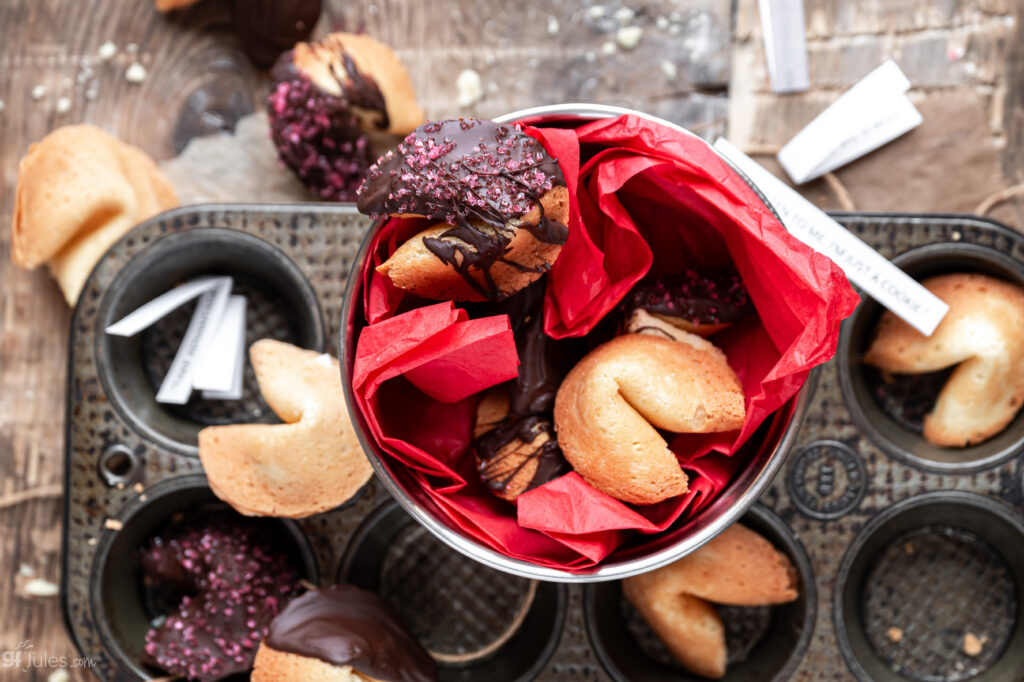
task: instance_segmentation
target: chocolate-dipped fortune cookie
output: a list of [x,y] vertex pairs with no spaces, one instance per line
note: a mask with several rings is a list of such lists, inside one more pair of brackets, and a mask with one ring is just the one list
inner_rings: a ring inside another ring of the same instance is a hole
[[517,125],[467,118],[429,122],[414,130],[396,149],[387,153],[372,166],[359,192],[358,209],[375,217],[390,215],[425,218],[440,221],[409,238],[377,269],[397,287],[429,299],[467,301],[501,300],[519,291],[549,271],[568,235],[569,197],[560,168],[542,145]]
[[437,679],[436,664],[429,654],[401,624],[383,601],[374,593],[349,585],[336,585],[311,591],[293,600],[272,622],[267,636],[258,649],[251,679],[255,682],[432,682]]

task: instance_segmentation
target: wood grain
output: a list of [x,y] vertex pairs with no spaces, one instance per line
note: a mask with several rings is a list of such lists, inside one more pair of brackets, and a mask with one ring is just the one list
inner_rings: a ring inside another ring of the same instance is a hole
[[[231,29],[231,1],[207,0],[188,10],[163,16],[146,0],[5,0],[0,6],[0,183],[0,480],[0,497],[43,488],[50,494],[0,507],[0,655],[30,641],[35,654],[72,657],[77,654],[64,631],[58,599],[23,597],[22,563],[46,580],[58,581],[62,503],[51,492],[62,480],[65,362],[69,311],[47,273],[18,271],[9,264],[10,221],[18,161],[29,144],[59,125],[87,120],[162,159],[176,155],[193,136],[230,128],[239,117],[261,106],[268,89],[266,77],[247,62]],[[687,125],[708,137],[725,132],[733,32],[730,0],[641,0],[604,2],[609,11],[599,18],[587,10],[592,0],[462,0],[329,0],[318,34],[334,28],[361,29],[395,46],[407,66],[429,116],[469,113],[486,116],[534,105],[579,100],[630,105]],[[832,0],[805,0],[816,75],[833,91],[873,64],[881,45],[898,44],[905,32],[916,72],[937,88],[956,91],[988,87],[986,103],[1005,98],[1005,170],[1021,179],[1022,115],[1020,25],[974,42],[975,72],[944,69],[942,51],[927,37],[956,20],[989,21],[1010,15],[1015,5],[1008,0],[918,0],[860,5]],[[758,139],[774,142],[773,131],[795,131],[812,109],[789,102],[760,117]],[[487,96],[464,112],[456,104],[455,79],[468,67],[480,73]],[[635,51],[613,48],[618,24],[612,14],[627,5],[645,34]],[[736,35],[743,55],[757,50],[751,0],[741,0]],[[0,658],[0,680],[45,680],[53,668],[5,666]],[[147,68],[148,78],[141,84],[127,83],[123,72],[135,58]],[[749,79],[739,90],[759,99],[762,87],[732,65],[733,81]],[[113,61],[99,62],[96,49],[109,39],[122,49]],[[69,97],[72,109],[60,115],[55,108],[59,97]],[[867,48],[856,48],[861,34],[881,36]],[[36,101],[29,94],[36,85],[46,86],[46,96]],[[807,95],[812,108],[825,100],[821,91]],[[85,672],[69,668],[72,680],[89,679]],[[140,46],[134,57],[123,50],[130,42]],[[873,208],[854,193],[860,209]]]

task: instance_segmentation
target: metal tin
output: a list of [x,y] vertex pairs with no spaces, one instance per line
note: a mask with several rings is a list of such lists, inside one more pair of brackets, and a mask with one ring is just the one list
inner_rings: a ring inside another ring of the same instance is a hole
[[[382,454],[368,431],[364,417],[357,409],[351,382],[355,353],[354,339],[362,324],[361,309],[362,291],[361,272],[371,241],[383,223],[377,222],[368,233],[354,261],[342,311],[342,335],[339,342],[343,384],[354,425],[374,468],[386,488],[413,517],[449,546],[490,567],[525,577],[541,580],[580,583],[618,579],[646,572],[669,563],[696,550],[738,519],[768,486],[782,465],[795,437],[811,391],[809,382],[796,396],[769,419],[767,433],[761,434],[770,452],[759,451],[714,502],[682,528],[666,531],[644,546],[631,548],[626,556],[613,555],[591,572],[577,573],[541,566],[506,556],[483,545],[451,526],[423,501],[424,496],[406,486]],[[498,122],[542,119],[546,122],[580,123],[627,114],[639,116],[706,143],[697,136],[675,124],[640,112],[613,106],[590,104],[566,104],[532,108],[497,117]],[[763,200],[763,195],[746,177],[739,174]]]

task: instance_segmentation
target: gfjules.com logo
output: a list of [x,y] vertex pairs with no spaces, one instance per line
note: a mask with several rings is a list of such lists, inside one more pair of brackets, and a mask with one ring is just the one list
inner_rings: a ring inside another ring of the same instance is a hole
[[23,640],[14,647],[6,649],[0,653],[0,667],[7,668],[17,668],[25,672],[35,669],[93,668],[94,663],[87,658],[49,655],[45,650],[36,650],[31,640]]

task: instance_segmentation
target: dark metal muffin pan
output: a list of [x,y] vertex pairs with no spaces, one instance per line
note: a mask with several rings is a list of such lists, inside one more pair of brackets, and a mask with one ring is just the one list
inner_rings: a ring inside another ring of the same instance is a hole
[[[881,309],[867,300],[843,327],[837,357],[812,374],[810,407],[782,473],[743,519],[791,557],[802,582],[799,601],[770,609],[722,609],[730,644],[729,682],[801,680],[1011,681],[1024,679],[1024,496],[1020,458],[1024,442],[1024,416],[991,442],[961,451],[935,449],[877,408],[859,360]],[[196,452],[195,433],[206,424],[273,420],[248,369],[242,401],[195,401],[173,409],[152,399],[188,318],[187,310],[134,339],[110,339],[102,327],[178,282],[200,274],[231,274],[248,298],[249,342],[269,335],[323,351],[337,334],[345,279],[369,221],[347,206],[314,204],[288,206],[206,206],[172,210],[134,229],[105,256],[89,279],[73,317],[69,355],[63,597],[69,631],[102,680],[133,680],[155,675],[137,660],[147,624],[130,552],[177,510],[217,504],[207,487]],[[621,596],[619,584],[566,585],[534,582],[485,569],[443,545],[414,523],[373,480],[345,507],[299,521],[271,521],[312,582],[348,581],[378,591],[399,610],[426,645],[442,657],[441,680],[612,680],[641,682],[697,679],[680,670]],[[1024,283],[1024,237],[993,221],[967,216],[854,214],[835,214],[841,223],[916,277],[951,271],[981,271]],[[969,632],[983,641],[980,653],[964,654],[963,637]],[[898,628],[903,637],[894,642],[889,629]]]

